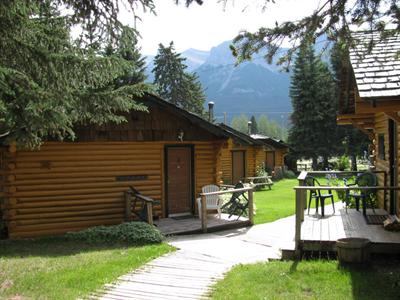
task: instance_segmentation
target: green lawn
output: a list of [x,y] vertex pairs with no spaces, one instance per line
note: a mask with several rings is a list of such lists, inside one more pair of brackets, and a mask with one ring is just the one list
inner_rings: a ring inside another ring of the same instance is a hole
[[217,283],[212,294],[212,299],[285,299],[319,299],[323,300],[350,299],[370,300],[368,299],[399,299],[400,275],[400,260],[377,261],[368,269],[341,268],[336,261],[327,261],[273,262],[250,265],[241,265],[236,267],[221,281]]
[[274,183],[271,190],[265,189],[261,191],[256,191],[254,199],[255,197],[256,214],[254,218],[255,224],[265,223],[274,221],[278,219],[292,215],[295,213],[295,193],[293,187],[299,184],[297,179],[284,179]]
[[[255,194],[255,198],[256,214],[254,218],[255,225],[274,221],[294,214],[295,212],[295,194],[294,187],[298,185],[298,179],[284,179],[274,183],[271,190],[265,189],[261,191],[257,191]],[[326,183],[325,177],[317,178],[322,185]],[[337,195],[334,195],[334,200],[338,201]],[[315,207],[315,201],[313,201],[311,207]]]
[[8,241],[0,241],[0,299],[11,298],[17,295],[34,299],[75,299],[101,288],[105,283],[112,282],[118,277],[173,249],[166,244],[159,244],[136,247],[120,246],[107,247],[93,246],[58,238],[56,239]]

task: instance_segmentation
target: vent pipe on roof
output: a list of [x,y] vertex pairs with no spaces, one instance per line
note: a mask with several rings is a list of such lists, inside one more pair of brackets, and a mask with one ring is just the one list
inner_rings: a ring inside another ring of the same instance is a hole
[[251,130],[252,122],[250,121],[248,121],[248,135],[251,135]]
[[214,102],[210,101],[209,103],[208,101],[209,116],[209,120],[212,124],[214,120]]

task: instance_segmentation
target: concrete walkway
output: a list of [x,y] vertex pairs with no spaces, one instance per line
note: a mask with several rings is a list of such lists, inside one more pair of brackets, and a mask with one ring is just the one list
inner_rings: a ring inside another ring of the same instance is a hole
[[99,298],[108,300],[137,299],[206,299],[212,285],[236,264],[243,264],[268,261],[270,259],[280,259],[280,248],[293,244],[294,230],[294,217],[288,217],[272,223],[257,225],[250,228],[244,228],[208,234],[171,237],[167,242],[179,249],[175,252],[158,258],[138,269],[119,278],[116,283],[106,286],[107,292]]

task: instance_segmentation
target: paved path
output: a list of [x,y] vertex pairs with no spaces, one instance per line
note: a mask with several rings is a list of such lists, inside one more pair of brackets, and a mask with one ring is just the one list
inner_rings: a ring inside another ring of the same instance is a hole
[[207,234],[183,236],[177,236],[167,240],[170,244],[179,249],[175,252],[158,258],[148,263],[142,267],[120,278],[115,284],[107,285],[107,291],[100,299],[108,300],[137,299],[206,299],[212,285],[236,264],[245,263],[265,262],[271,259],[280,259],[280,247],[293,243],[294,229],[294,217],[288,217],[272,223],[257,225],[252,227]]

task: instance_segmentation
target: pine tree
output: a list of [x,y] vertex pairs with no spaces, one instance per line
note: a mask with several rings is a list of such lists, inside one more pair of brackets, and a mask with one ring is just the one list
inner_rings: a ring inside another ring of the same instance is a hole
[[[94,4],[87,1],[63,0],[30,1],[0,1],[0,135],[6,136],[8,142],[15,141],[22,147],[35,147],[40,145],[44,139],[74,139],[74,126],[78,124],[102,124],[108,122],[121,122],[126,119],[118,114],[134,109],[144,110],[145,106],[135,103],[134,97],[140,95],[146,88],[142,85],[128,85],[118,88],[110,84],[125,74],[130,65],[126,60],[115,56],[103,57],[101,47],[103,39],[112,35],[108,29],[116,16],[112,14],[109,19],[102,19],[102,25],[93,21],[104,12],[102,4],[108,7],[115,5],[115,1],[100,0]],[[73,42],[70,35],[70,28],[75,25],[80,25],[90,40],[91,47],[83,48],[82,43]],[[60,14],[65,5],[71,9],[72,15]],[[118,32],[118,28],[112,29]]]
[[313,168],[316,169],[318,156],[323,156],[325,165],[327,165],[328,156],[334,154],[337,135],[336,114],[336,110],[337,104],[335,96],[335,87],[333,78],[327,66],[320,59],[315,57],[313,48],[308,44],[301,47],[296,60],[291,81],[290,96],[292,100],[293,112],[291,117],[292,125],[288,136],[289,143],[298,157],[312,158],[313,162]]
[[258,132],[258,128],[256,119],[254,115],[252,115],[250,119],[251,124],[250,133],[253,134],[257,134]]
[[185,72],[187,66],[184,64],[185,58],[182,58],[180,54],[175,52],[174,45],[172,41],[168,48],[161,44],[159,46],[158,52],[154,60],[154,68],[152,71],[154,74],[154,83],[156,86],[157,91],[162,98],[180,107],[195,113],[202,115],[204,112],[203,106],[205,101],[205,95],[198,77],[195,73],[189,73]]
[[146,67],[145,58],[141,56],[140,50],[138,47],[137,33],[134,29],[123,25],[121,35],[117,37],[115,49],[113,49],[112,45],[109,45],[107,49],[107,55],[115,55],[123,59],[127,62],[127,68],[122,76],[116,80],[116,86],[121,87],[121,86],[142,83],[146,80],[147,76],[146,77],[145,71]]

